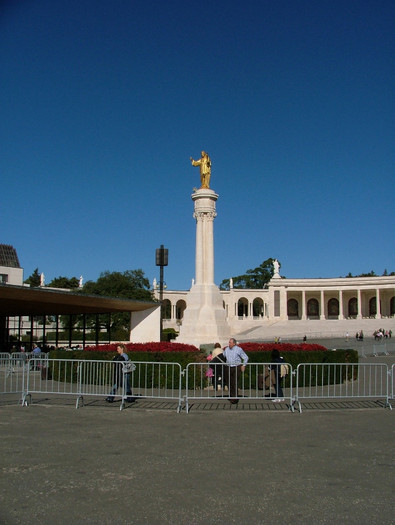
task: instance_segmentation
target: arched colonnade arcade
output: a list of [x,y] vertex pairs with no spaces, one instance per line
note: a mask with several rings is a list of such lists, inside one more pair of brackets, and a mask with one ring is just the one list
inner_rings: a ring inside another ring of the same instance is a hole
[[[293,279],[273,278],[265,289],[232,289],[221,292],[227,319],[231,326],[235,323],[239,326],[243,321],[247,324],[264,322],[274,320],[287,320],[292,321],[313,319],[328,320],[356,319],[373,318],[377,319],[395,317],[395,276],[390,276],[377,277],[324,279]],[[184,312],[187,307],[187,291],[166,291],[164,293],[164,327],[172,327],[177,328],[182,322]]]

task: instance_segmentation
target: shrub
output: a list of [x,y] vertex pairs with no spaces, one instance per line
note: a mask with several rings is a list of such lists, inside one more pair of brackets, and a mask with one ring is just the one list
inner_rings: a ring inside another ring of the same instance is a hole
[[[198,362],[206,362],[205,355],[198,349],[195,346],[178,343],[160,342],[152,342],[150,343],[126,343],[127,353],[131,361],[138,362],[152,362],[159,363],[164,362],[180,364],[182,370],[186,368],[189,363]],[[54,350],[50,352],[50,358],[55,359],[95,360],[107,360],[111,361],[116,354],[117,343],[113,343],[96,346],[90,346],[85,348],[85,350],[75,350],[66,352],[63,350]]]
[[251,352],[270,352],[274,349],[277,349],[282,354],[286,352],[308,352],[327,351],[326,347],[318,344],[313,344],[303,343],[299,344],[283,343],[271,343],[249,342],[241,343],[239,345],[246,353]]
[[163,330],[162,335],[163,341],[169,341],[173,340],[177,338],[178,334],[174,328],[167,328]]
[[[160,342],[136,343],[125,343],[128,352],[142,352],[146,353],[149,352],[162,353],[191,352],[200,353],[199,349],[192,345],[164,341]],[[118,343],[112,343],[95,346],[89,346],[85,347],[85,351],[92,352],[116,352],[116,350]]]
[[[317,344],[310,344],[304,343],[300,344],[280,343],[260,343],[246,342],[239,345],[247,354],[251,363],[270,363],[271,359],[271,350],[276,349],[279,351],[285,362],[291,365],[294,371],[300,363],[358,363],[358,352],[354,350],[328,350],[324,346]],[[311,380],[311,384],[319,383],[324,384],[335,381],[338,383],[351,378],[356,379],[357,368],[353,367],[331,368],[318,369],[314,367],[309,368],[309,372]],[[296,377],[290,374],[283,379],[285,387],[289,387],[291,380],[295,386]],[[248,366],[245,373],[245,380],[250,381]],[[301,373],[300,378],[300,385],[302,386],[306,379]],[[256,377],[251,378],[253,384],[257,381]],[[319,374],[319,371],[324,373]]]
[[[249,357],[250,363],[271,363],[271,352],[274,348],[278,350],[286,363],[290,364],[294,371],[300,363],[342,363],[349,364],[358,363],[358,352],[354,350],[329,350],[317,344],[259,343],[247,343],[240,344]],[[127,351],[130,360],[135,362],[178,363],[183,371],[189,363],[207,363],[206,352],[193,346],[179,343],[159,342],[152,342],[148,343],[126,343]],[[66,352],[62,350],[54,350],[50,352],[50,358],[57,359],[96,360],[112,360],[116,353],[117,342],[95,346],[90,346],[82,350],[77,350]],[[357,371],[355,367],[348,366],[332,368],[312,367],[309,371],[309,381],[313,384],[325,384],[329,381],[341,382],[346,379],[356,379],[355,375]],[[250,384],[254,387],[257,383],[257,367],[247,367],[244,376],[245,384]],[[198,370],[189,369],[189,374],[199,374],[199,379],[205,372],[206,368],[200,366]],[[289,386],[291,380],[295,386],[295,377],[290,374],[284,378],[284,387]],[[147,373],[150,378],[153,373],[151,365],[147,365]],[[307,379],[301,374],[301,387]],[[185,377],[183,376],[182,383],[185,387]],[[166,382],[170,381],[167,377]]]

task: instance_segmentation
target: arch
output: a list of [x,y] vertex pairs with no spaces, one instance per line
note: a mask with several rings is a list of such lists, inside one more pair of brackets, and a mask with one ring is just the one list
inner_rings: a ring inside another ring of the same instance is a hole
[[330,298],[328,302],[328,317],[337,318],[339,315],[339,302],[337,298]]
[[377,312],[377,308],[376,295],[369,300],[369,316],[376,316]]
[[317,299],[313,298],[312,298],[307,301],[307,315],[310,317],[319,317],[319,303]]
[[171,303],[169,299],[166,299],[163,301],[162,310],[163,319],[171,319]]
[[244,297],[243,297],[239,299],[237,304],[238,316],[241,317],[247,317],[248,315],[248,300]]
[[292,298],[288,300],[287,305],[287,313],[288,317],[297,318],[299,318],[299,313],[298,306],[299,308],[298,302],[296,299]]
[[358,301],[356,297],[353,297],[349,299],[348,304],[348,317],[356,317],[358,314]]
[[263,312],[264,314],[263,307],[263,300],[260,298],[255,298],[253,301],[253,316],[256,317],[263,317]]
[[184,312],[186,308],[186,304],[185,300],[180,299],[182,300],[177,301],[176,306],[176,319],[179,320],[183,319]]
[[395,296],[393,296],[390,300],[390,316],[394,316],[395,314]]

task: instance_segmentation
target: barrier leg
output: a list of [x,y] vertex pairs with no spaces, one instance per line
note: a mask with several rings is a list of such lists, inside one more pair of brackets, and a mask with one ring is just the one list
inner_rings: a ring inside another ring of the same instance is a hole
[[296,411],[295,410],[295,405],[297,405],[297,409],[299,413],[302,413],[302,407],[300,401],[298,399],[294,399],[293,401],[292,399],[291,405],[293,409],[292,412]]
[[22,406],[29,406],[30,403],[31,405],[31,394],[28,394],[24,393],[22,399]]

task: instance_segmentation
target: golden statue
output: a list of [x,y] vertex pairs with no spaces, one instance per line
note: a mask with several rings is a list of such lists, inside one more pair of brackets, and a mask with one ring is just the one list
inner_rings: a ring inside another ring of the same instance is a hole
[[200,166],[201,189],[202,188],[208,189],[209,187],[211,172],[211,161],[209,156],[206,152],[202,151],[201,154],[201,158],[195,161],[191,156],[190,159],[193,166]]

